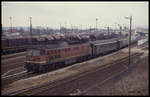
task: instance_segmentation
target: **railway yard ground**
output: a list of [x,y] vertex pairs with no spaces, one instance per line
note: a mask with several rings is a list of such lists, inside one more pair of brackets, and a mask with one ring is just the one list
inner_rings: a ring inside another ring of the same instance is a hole
[[143,96],[149,95],[148,88],[149,90],[149,80],[148,75],[149,69],[148,71],[149,64],[149,60],[146,54],[145,57],[141,58],[142,59],[137,62],[139,63],[137,63],[131,68],[126,72],[110,80],[102,85],[98,85],[92,88],[88,91],[85,93],[83,94],[86,95],[135,95],[139,96],[140,95],[145,95]]
[[[80,63],[79,63],[63,68],[50,72],[31,77],[23,79],[18,80],[11,83],[5,88],[2,91],[2,95],[149,95],[148,92],[148,70],[149,65],[148,60],[148,43],[141,47],[133,47],[131,53],[131,66],[128,67],[128,48],[123,49],[105,56],[93,59]],[[2,68],[3,70],[3,66],[2,64]]]
[[22,67],[24,65],[25,57],[25,53],[27,52],[22,52],[20,53],[19,53],[7,55],[2,56],[2,60],[1,62],[2,64],[1,66],[2,70],[1,68],[2,72],[1,70],[2,74],[4,74],[13,69],[15,69],[19,67]]

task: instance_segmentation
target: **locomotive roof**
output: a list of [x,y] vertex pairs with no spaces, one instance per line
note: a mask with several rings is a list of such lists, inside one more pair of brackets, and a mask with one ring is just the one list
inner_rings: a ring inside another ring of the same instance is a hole
[[56,44],[48,45],[34,45],[28,49],[42,49],[46,50],[53,49],[64,48],[76,46],[85,45],[90,44],[88,43],[81,43],[83,44],[79,44],[69,45],[70,44],[66,45],[60,45]]

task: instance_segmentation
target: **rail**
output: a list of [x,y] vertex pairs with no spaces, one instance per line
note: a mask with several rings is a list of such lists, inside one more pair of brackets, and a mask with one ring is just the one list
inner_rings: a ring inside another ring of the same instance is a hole
[[22,53],[18,53],[7,55],[2,55],[2,60],[7,59],[14,57],[24,56],[26,53],[27,52],[20,52]]

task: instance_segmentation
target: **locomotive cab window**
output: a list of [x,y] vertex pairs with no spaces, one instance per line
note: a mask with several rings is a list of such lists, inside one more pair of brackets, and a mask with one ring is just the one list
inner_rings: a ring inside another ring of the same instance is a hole
[[32,50],[28,50],[27,53],[27,55],[31,56],[32,54]]
[[34,50],[33,52],[33,56],[40,56],[40,51],[38,50]]

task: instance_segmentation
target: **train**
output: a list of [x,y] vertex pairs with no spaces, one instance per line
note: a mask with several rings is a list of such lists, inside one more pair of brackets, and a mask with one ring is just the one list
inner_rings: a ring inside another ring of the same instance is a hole
[[[121,39],[115,38],[114,39],[93,41],[88,42],[79,44],[71,45],[37,45],[30,48],[28,48],[26,56],[25,66],[24,66],[28,72],[38,73],[45,72],[70,65],[74,63],[80,62],[93,58],[98,57],[105,54],[116,51],[127,46],[128,46],[128,38]],[[134,37],[131,38],[131,43],[137,43],[137,39]]]
[[42,34],[44,35],[33,35],[32,38],[32,44],[31,41],[31,37],[29,36],[18,36],[2,37],[1,41],[2,49],[2,50],[1,54],[4,55],[14,53],[22,52],[28,50],[26,49],[32,45],[37,45],[44,44],[42,45],[52,44],[56,44],[57,42],[66,41],[64,42],[69,42],[71,44],[78,43],[79,41],[82,42],[89,41],[89,40],[93,41],[102,39],[105,38],[103,39],[109,38],[113,38],[113,35],[109,37],[99,34],[101,35],[99,35],[93,36],[95,35],[88,35],[84,34],[78,35],[79,34],[75,35],[74,34],[72,35],[67,35],[65,36],[60,34],[56,35]]

